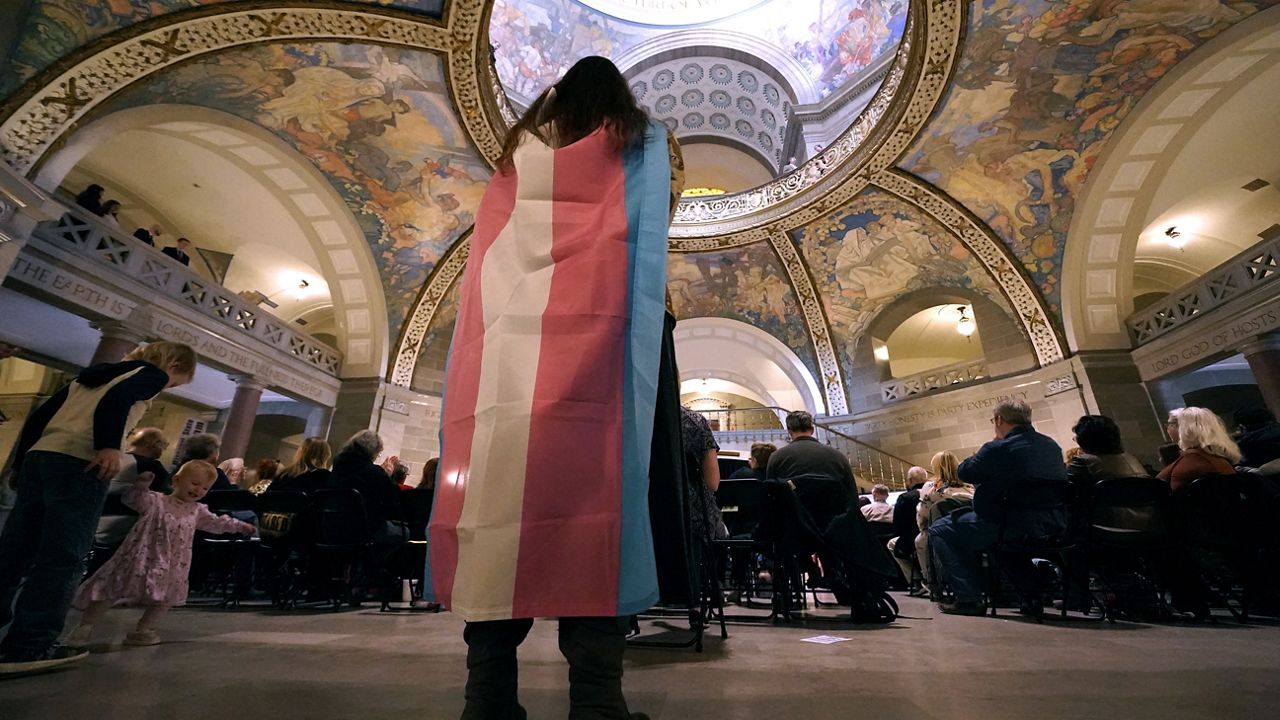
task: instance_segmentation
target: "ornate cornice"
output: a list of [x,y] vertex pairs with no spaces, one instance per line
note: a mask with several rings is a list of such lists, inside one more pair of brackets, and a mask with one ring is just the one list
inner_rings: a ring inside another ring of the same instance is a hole
[[395,348],[395,355],[389,381],[393,385],[407,388],[411,386],[417,361],[422,349],[422,345],[433,318],[450,288],[462,273],[469,257],[471,234],[469,230],[465,235],[458,239],[435,267],[414,305]]
[[484,0],[453,0],[444,24],[428,18],[342,8],[317,7],[315,3],[279,4],[242,10],[216,6],[222,12],[182,13],[162,17],[122,33],[110,35],[29,82],[16,108],[0,123],[0,158],[22,173],[29,174],[78,122],[106,99],[134,83],[161,70],[202,55],[237,46],[279,40],[354,40],[415,48],[449,55],[449,85],[465,125],[477,138],[476,123],[488,124],[482,111],[475,63],[453,63],[452,55],[473,53],[484,14]]
[[842,372],[826,313],[808,269],[795,245],[784,232],[773,232],[767,238],[785,270],[793,289],[797,296],[804,320],[815,351],[827,408],[827,415],[842,415],[848,413],[848,401]]
[[1032,345],[1041,367],[1064,358],[1063,343],[1054,327],[1041,296],[1004,243],[983,223],[947,194],[908,172],[898,169],[889,169],[876,174],[870,181],[877,187],[914,206],[950,230],[981,263],[996,281],[1013,308]]

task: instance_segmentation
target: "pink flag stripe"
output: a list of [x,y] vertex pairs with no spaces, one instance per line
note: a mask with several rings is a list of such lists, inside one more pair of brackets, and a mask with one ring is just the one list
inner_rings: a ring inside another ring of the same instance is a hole
[[604,142],[579,142],[555,151],[552,194],[552,253],[555,263],[547,306],[542,318],[542,333],[534,391],[515,588],[514,617],[531,617],[556,612],[562,615],[612,615],[616,611],[619,576],[623,382],[629,291],[629,260],[625,198],[626,184],[621,157]]
[[436,600],[451,607],[459,549],[457,527],[463,509],[475,427],[474,411],[479,391],[481,359],[484,349],[483,297],[480,276],[485,255],[510,220],[515,206],[517,178],[495,176],[483,199],[478,215],[495,220],[477,228],[471,239],[471,257],[462,280],[460,305],[463,310],[458,319],[449,359],[449,382],[442,420],[441,443],[449,452],[443,455],[438,469],[436,497],[431,524],[430,565],[442,571],[434,579]]

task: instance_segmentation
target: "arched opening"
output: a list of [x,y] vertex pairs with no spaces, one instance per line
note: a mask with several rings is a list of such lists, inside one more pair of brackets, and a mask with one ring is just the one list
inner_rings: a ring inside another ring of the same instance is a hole
[[904,377],[948,366],[981,360],[984,355],[980,329],[973,320],[973,308],[966,304],[939,304],[916,312],[896,327],[883,339],[873,338],[873,348],[877,361],[888,362],[890,377]]
[[1280,191],[1273,185],[1280,176],[1280,151],[1261,139],[1280,133],[1280,97],[1274,90],[1280,83],[1280,48],[1271,40],[1280,8],[1261,11],[1214,38],[1177,65],[1119,126],[1092,172],[1071,224],[1062,273],[1064,322],[1070,345],[1075,350],[1129,349],[1132,345],[1125,320],[1257,242],[1280,214]]
[[720,318],[693,318],[679,322],[674,334],[683,395],[700,387],[704,380],[717,391],[739,396],[765,406],[807,410],[818,414],[825,410],[818,384],[801,360],[783,343],[767,333],[743,322]]
[[229,289],[258,298],[268,311],[290,322],[304,321],[303,332],[323,335],[344,353],[343,376],[381,375],[389,349],[385,302],[368,244],[346,205],[315,168],[290,147],[261,127],[227,113],[191,106],[161,104],[115,112],[73,133],[65,146],[43,165],[36,182],[46,190],[73,193],[89,181],[106,186],[106,197],[122,197],[121,230],[158,225],[164,231],[156,245],[163,247],[181,235],[193,240],[192,266]]

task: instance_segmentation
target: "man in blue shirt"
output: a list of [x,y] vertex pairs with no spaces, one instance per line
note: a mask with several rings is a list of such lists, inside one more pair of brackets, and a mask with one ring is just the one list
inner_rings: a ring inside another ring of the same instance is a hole
[[[1031,408],[1022,400],[1004,400],[996,406],[991,420],[996,437],[959,465],[959,479],[976,487],[974,511],[944,517],[929,528],[930,546],[956,597],[956,602],[941,608],[946,614],[983,615],[980,553],[996,543],[1002,520],[1009,535],[1028,537],[1046,537],[1061,531],[1066,525],[1066,510],[1053,484],[1066,482],[1066,471],[1061,448],[1055,441],[1031,428]],[[1027,576],[1030,566],[1012,562],[1006,569],[1012,575]],[[1005,508],[1006,492],[1020,493],[1015,508]],[[1014,583],[1021,588],[1030,587],[1029,583]]]

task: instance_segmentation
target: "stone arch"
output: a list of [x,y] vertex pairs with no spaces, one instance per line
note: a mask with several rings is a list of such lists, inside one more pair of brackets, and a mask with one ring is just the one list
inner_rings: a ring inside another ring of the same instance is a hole
[[674,333],[678,362],[682,380],[702,377],[722,379],[741,385],[757,393],[766,404],[792,409],[803,408],[813,413],[821,413],[825,406],[819,384],[798,356],[781,341],[760,329],[737,320],[704,317],[683,320],[678,323]]
[[[206,107],[169,104],[137,107],[112,113],[72,132],[58,150],[49,154],[36,175],[36,184],[51,192],[57,188],[67,173],[96,148],[121,133],[137,129],[157,130],[196,143],[226,159],[273,196],[294,221],[316,254],[324,280],[329,284],[338,330],[339,349],[344,353],[343,377],[359,377],[382,374],[390,348],[385,298],[369,245],[347,205],[317,169],[290,146],[264,128],[236,116]],[[217,142],[205,141],[215,133]],[[301,315],[316,310],[304,307]]]
[[980,292],[968,288],[950,287],[927,287],[908,293],[879,309],[853,341],[854,346],[851,352],[851,377],[847,380],[852,404],[862,409],[879,408],[884,402],[880,384],[892,379],[887,364],[879,361],[873,355],[872,338],[885,338],[908,318],[922,310],[939,305],[955,304],[971,306],[981,337],[986,377],[999,377],[1035,367],[1037,362],[1032,346],[1023,329],[999,304]]
[[1186,144],[1231,96],[1244,89],[1257,73],[1280,62],[1280,44],[1275,40],[1280,8],[1271,8],[1257,13],[1213,38],[1176,65],[1118,127],[1092,171],[1071,222],[1064,254],[1062,279],[1063,321],[1071,350],[1129,349],[1132,344],[1124,321],[1134,311],[1133,282],[1138,235],[1161,180],[1177,157],[1176,149]]

